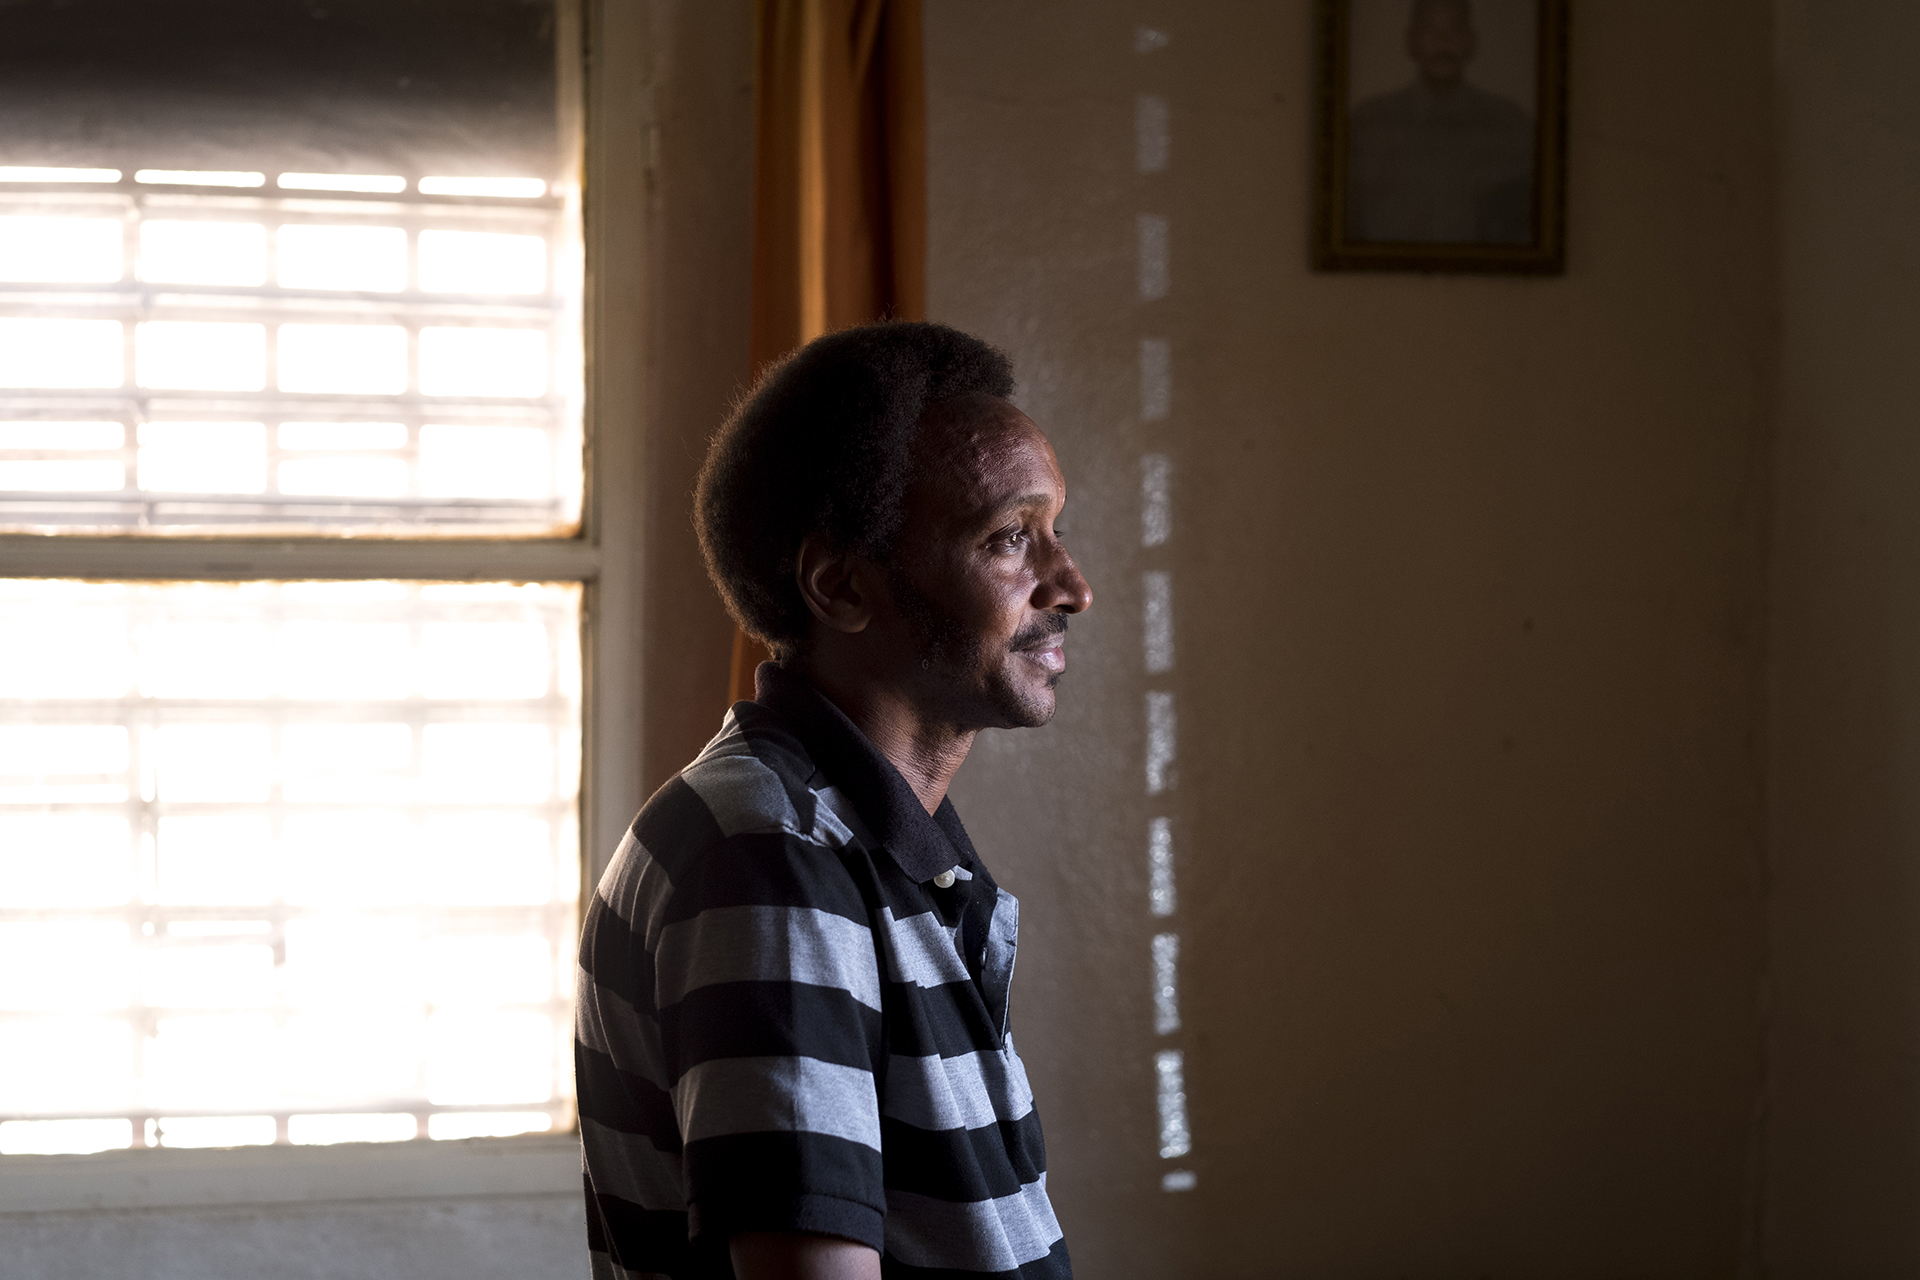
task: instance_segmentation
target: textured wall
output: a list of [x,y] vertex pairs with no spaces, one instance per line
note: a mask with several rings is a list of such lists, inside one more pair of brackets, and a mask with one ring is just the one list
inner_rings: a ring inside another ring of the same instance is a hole
[[[1569,273],[1549,280],[1317,275],[1308,272],[1310,11],[1304,2],[980,3],[930,5],[933,312],[1015,352],[1029,410],[1056,441],[1070,482],[1070,532],[1097,599],[1073,634],[1061,716],[1041,732],[988,736],[956,788],[979,845],[1027,905],[1015,1024],[1048,1124],[1055,1196],[1087,1275],[1711,1275],[1750,1261],[1761,1056],[1762,558],[1773,297],[1769,9],[1759,3],[1577,5],[1573,16]],[[1158,1159],[1152,1053],[1183,1049],[1195,1140],[1190,1159]],[[1145,795],[1146,692],[1175,696],[1178,781],[1162,796]],[[1143,671],[1142,574],[1171,574],[1176,662],[1166,675]],[[1181,1030],[1155,1035],[1148,940],[1159,928],[1181,935]],[[1181,905],[1164,923],[1147,914],[1147,822],[1173,818]],[[1140,546],[1140,456],[1172,459],[1174,524],[1166,547]],[[1170,290],[1160,301],[1140,296],[1137,216],[1170,219]],[[1170,163],[1139,173],[1135,99],[1145,92],[1170,104]],[[1141,339],[1171,344],[1169,416],[1143,403]],[[1165,48],[1136,53],[1136,22],[1165,31]],[[1198,1175],[1192,1192],[1159,1190],[1173,1167]]]
[[1920,734],[1920,502],[1920,436],[1913,427],[1920,372],[1913,350],[1920,327],[1920,268],[1913,237],[1920,220],[1920,94],[1911,59],[1920,42],[1920,12],[1908,5],[1787,1],[1779,5],[1783,329],[1773,592],[1772,960],[1777,990],[1769,1111],[1767,1211],[1770,1273],[1781,1277],[1911,1275],[1920,1269],[1920,807],[1913,779]]
[[633,218],[648,218],[647,281],[620,302],[645,309],[649,349],[642,373],[648,404],[644,494],[608,494],[608,501],[645,502],[643,665],[643,795],[648,795],[692,758],[717,729],[725,712],[733,627],[704,571],[691,521],[691,488],[709,436],[750,374],[747,343],[750,267],[753,48],[750,4],[657,0],[645,5],[609,5],[609,9],[646,10],[654,57],[657,162],[647,175],[632,175]]

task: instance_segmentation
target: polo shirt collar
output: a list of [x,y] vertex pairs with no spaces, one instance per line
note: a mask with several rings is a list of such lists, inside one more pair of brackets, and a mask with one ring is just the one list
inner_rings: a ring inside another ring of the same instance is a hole
[[777,714],[795,733],[818,768],[846,795],[883,848],[915,882],[926,882],[958,865],[975,868],[979,862],[949,797],[930,815],[897,769],[838,707],[800,675],[765,661],[755,670],[755,702]]

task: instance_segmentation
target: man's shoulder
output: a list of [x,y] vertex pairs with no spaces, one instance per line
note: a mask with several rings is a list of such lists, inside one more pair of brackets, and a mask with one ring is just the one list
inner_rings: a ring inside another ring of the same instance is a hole
[[740,703],[729,713],[719,732],[692,761],[650,798],[633,825],[627,844],[662,865],[672,880],[681,867],[731,843],[758,844],[761,837],[835,850],[866,841],[865,829],[849,805],[820,772],[801,741],[777,715],[755,703]]
[[867,915],[858,867],[872,838],[840,794],[825,784],[798,740],[769,711],[744,703],[729,714],[721,730],[696,759],[654,794],[626,833],[596,887],[596,912],[610,912],[650,952],[665,928],[718,909],[809,908],[863,922]]
[[799,738],[778,715],[757,703],[745,702],[730,711],[720,731],[699,754],[656,799],[673,809],[698,804],[722,837],[745,833],[787,833],[812,842],[840,846],[853,838],[844,814],[845,807]]

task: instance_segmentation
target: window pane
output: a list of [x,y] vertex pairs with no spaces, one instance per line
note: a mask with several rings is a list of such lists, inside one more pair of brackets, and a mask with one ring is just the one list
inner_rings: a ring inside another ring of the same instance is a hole
[[18,460],[0,461],[0,490],[72,492],[89,491],[115,491],[124,487],[126,469],[121,462],[86,459],[62,460]]
[[418,1122],[412,1114],[339,1114],[335,1115],[295,1115],[289,1121],[290,1141],[302,1145],[319,1145],[349,1142],[381,1142],[404,1141],[418,1136]]
[[349,497],[402,497],[409,491],[410,475],[406,463],[400,459],[347,457],[298,459],[281,463],[278,470],[279,492],[289,495],[335,495]]
[[273,1004],[275,991],[274,956],[270,945],[252,944],[160,947],[150,948],[142,963],[142,1002],[150,1009],[205,1009],[261,1007]]
[[139,488],[146,491],[212,494],[248,494],[264,492],[267,472],[267,438],[263,423],[216,422],[199,423],[147,422],[138,427],[137,471]]
[[113,814],[77,815],[59,819],[43,813],[13,813],[0,808],[0,901],[16,907],[110,907],[127,903],[134,891],[135,853],[130,824],[124,816]]
[[24,422],[0,422],[0,492],[112,492],[126,488],[127,468],[120,453],[126,441],[126,428],[119,422],[28,421]]
[[0,216],[0,281],[81,283],[118,281],[123,273],[122,223],[116,218],[41,217]]
[[[385,1140],[538,1132],[571,1124],[567,979],[577,891],[580,589],[571,585],[372,582],[203,584],[0,582],[0,1016],[0,1135],[12,1150],[92,1150],[136,1140],[174,1146]],[[15,660],[58,647],[96,657],[109,677]]]
[[259,851],[272,845],[272,820],[260,813],[224,814],[180,814],[156,819],[156,862],[153,900],[164,906],[225,906],[270,905],[275,899],[278,878],[273,860],[260,858]]
[[157,220],[143,222],[140,231],[140,276],[143,281],[186,284],[259,286],[265,282],[266,227],[259,224]]
[[68,422],[42,421],[0,423],[0,449],[25,451],[34,450],[91,450],[118,449],[125,443],[126,430],[119,422]]
[[355,452],[371,450],[404,449],[409,441],[406,424],[391,422],[286,422],[279,426],[279,445],[284,450],[321,450]]
[[437,496],[469,495],[493,498],[533,498],[552,490],[551,443],[544,433],[532,428],[508,426],[429,424],[421,427],[419,451],[421,492]]
[[407,386],[407,332],[400,326],[290,324],[279,327],[279,386],[282,391],[393,396],[403,393]]
[[125,1018],[100,1016],[0,1017],[0,1060],[8,1063],[8,1070],[0,1073],[0,1114],[25,1115],[42,1112],[124,1108],[133,1105],[135,1038]]
[[191,1015],[158,1018],[144,1044],[140,1098],[150,1107],[160,1109],[231,1110],[256,1111],[268,1104],[275,1094],[275,1020],[263,1013],[236,1015]]
[[123,326],[118,320],[0,318],[0,388],[77,389],[105,389],[121,387],[124,377]]
[[178,1148],[229,1147],[272,1144],[275,1140],[277,1124],[272,1116],[216,1116],[212,1117],[161,1117],[155,1126],[155,1134],[160,1146]]
[[552,1118],[544,1112],[442,1112],[428,1118],[429,1135],[434,1139],[453,1140],[482,1137],[506,1137],[551,1131]]
[[135,349],[136,380],[142,387],[169,390],[258,391],[265,387],[266,331],[264,325],[248,323],[157,321],[137,325]]
[[278,249],[278,281],[286,288],[394,292],[405,289],[407,282],[407,231],[398,227],[315,225],[290,224],[281,226]]
[[524,329],[471,328],[424,328],[420,335],[421,392],[427,396],[540,397],[547,391],[547,337],[542,331]]
[[430,1101],[440,1104],[501,1102],[543,1103],[552,1097],[556,1084],[555,1026],[548,1015],[524,1012],[484,1012],[462,1010],[436,1014],[429,1020],[427,1052],[427,1090]]
[[284,189],[331,191],[351,191],[373,193],[403,193],[408,187],[407,178],[399,175],[318,173],[280,173],[275,184]]
[[440,230],[426,230],[420,234],[420,288],[434,292],[491,294],[535,294],[545,291],[547,275],[547,242],[540,236]]
[[125,1120],[51,1120],[47,1121],[0,1121],[0,1155],[83,1154],[125,1147],[130,1144],[133,1130],[131,1123]]
[[125,1005],[131,989],[131,941],[127,925],[120,921],[57,918],[48,920],[0,920],[0,1010],[37,1010],[56,1011],[109,1009]]

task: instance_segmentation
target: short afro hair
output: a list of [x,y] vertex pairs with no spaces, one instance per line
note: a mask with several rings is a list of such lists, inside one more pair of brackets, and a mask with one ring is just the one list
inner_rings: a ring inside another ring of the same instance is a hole
[[888,560],[905,519],[903,501],[914,472],[917,425],[932,404],[973,393],[1008,398],[1014,389],[1011,363],[1003,353],[980,339],[938,323],[893,321],[844,329],[815,339],[767,368],[713,436],[696,484],[694,518],[706,566],[735,621],[783,662],[803,651],[814,620],[795,582],[797,554],[805,537],[822,532],[837,549]]

